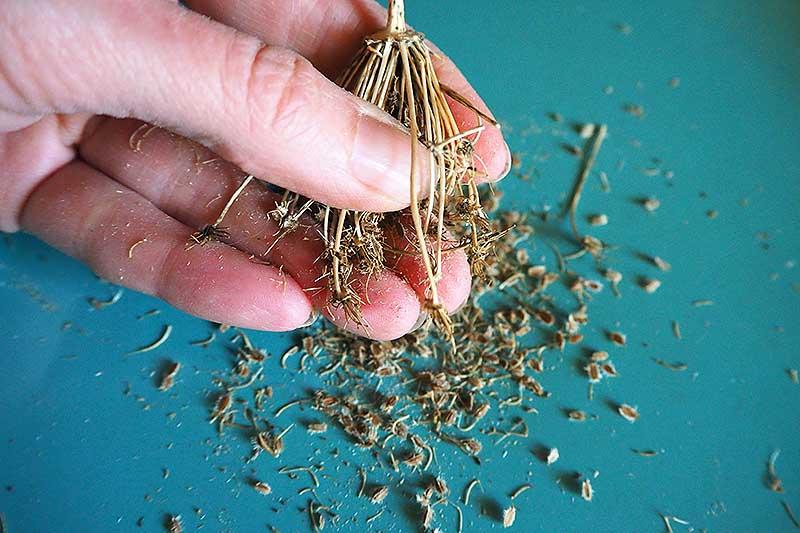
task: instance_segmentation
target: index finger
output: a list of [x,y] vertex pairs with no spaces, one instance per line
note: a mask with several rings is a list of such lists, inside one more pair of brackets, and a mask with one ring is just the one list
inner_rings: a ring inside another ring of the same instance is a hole
[[[347,66],[361,45],[365,36],[384,28],[386,23],[386,10],[373,0],[187,0],[186,4],[195,10],[225,24],[257,37],[270,44],[288,47],[311,61],[319,71],[333,78]],[[499,128],[487,128],[482,133],[475,147],[476,153],[485,165],[489,179],[494,180],[505,176],[511,168],[511,154]],[[437,74],[442,82],[463,96],[482,113],[492,117],[491,111],[452,61],[432,45]],[[474,111],[457,104],[451,106],[460,129],[464,132],[479,125],[479,119]]]

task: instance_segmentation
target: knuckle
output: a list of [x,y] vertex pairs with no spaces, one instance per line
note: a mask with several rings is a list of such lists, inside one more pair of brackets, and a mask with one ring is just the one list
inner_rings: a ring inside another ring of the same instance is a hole
[[320,76],[309,61],[290,50],[272,47],[254,41],[247,45],[236,45],[229,55],[229,62],[237,74],[231,77],[238,86],[237,92],[242,104],[241,110],[245,114],[249,132],[256,135],[268,133],[270,137],[276,137],[287,141],[308,135],[314,129],[308,118],[313,115],[321,97]]

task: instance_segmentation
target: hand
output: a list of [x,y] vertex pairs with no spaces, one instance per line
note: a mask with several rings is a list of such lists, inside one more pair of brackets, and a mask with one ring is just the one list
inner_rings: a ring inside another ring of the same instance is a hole
[[[186,2],[193,12],[169,0],[6,0],[0,10],[0,231],[25,230],[88,264],[97,274],[117,284],[159,296],[175,306],[206,319],[244,327],[277,331],[298,328],[321,309],[335,323],[376,339],[395,339],[416,327],[426,278],[417,260],[407,260],[371,279],[363,315],[371,327],[367,332],[346,321],[341,311],[325,311],[318,256],[324,248],[315,231],[292,232],[263,257],[277,228],[265,215],[281,197],[257,183],[248,187],[226,217],[230,239],[186,250],[187,238],[197,229],[213,221],[246,172],[335,207],[375,211],[395,211],[408,205],[409,137],[388,115],[340,89],[328,79],[345,67],[365,35],[385,25],[385,11],[371,0],[194,0]],[[464,254],[448,253],[439,290],[443,302],[451,312],[464,302],[470,290],[470,273]],[[487,129],[476,148],[493,180],[505,174],[510,166],[509,152],[498,130]],[[437,58],[437,70],[443,80],[488,113],[486,107],[449,60]],[[463,130],[478,124],[473,112],[456,111]]]

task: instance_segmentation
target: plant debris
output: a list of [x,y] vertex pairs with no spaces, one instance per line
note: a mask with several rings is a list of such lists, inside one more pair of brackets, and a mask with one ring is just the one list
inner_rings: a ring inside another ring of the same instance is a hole
[[618,407],[618,411],[621,416],[627,420],[632,423],[638,420],[640,415],[637,409],[627,404],[622,404]]
[[138,349],[128,353],[127,355],[132,355],[144,353],[149,352],[156,349],[162,345],[167,341],[171,334],[173,329],[172,325],[166,325],[163,330],[159,338],[150,344]]
[[594,490],[592,486],[591,482],[588,478],[584,478],[581,483],[581,496],[585,501],[590,502],[592,501],[594,494]]
[[170,364],[168,368],[162,377],[159,387],[159,391],[167,391],[173,387],[174,383],[174,378],[178,373],[181,368],[181,364],[179,362],[175,362]]
[[516,518],[516,509],[514,505],[512,505],[504,509],[502,515],[502,519],[503,527],[507,528],[511,527],[514,523]]

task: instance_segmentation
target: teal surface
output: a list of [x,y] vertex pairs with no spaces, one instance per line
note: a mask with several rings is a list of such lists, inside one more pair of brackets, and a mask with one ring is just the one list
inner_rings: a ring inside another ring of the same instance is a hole
[[[592,303],[587,339],[613,352],[620,377],[596,387],[594,401],[589,403],[578,350],[568,348],[542,380],[554,397],[530,402],[540,414],[525,414],[531,434],[496,445],[486,436],[481,468],[450,447],[440,448],[437,468],[447,473],[456,501],[469,478],[480,477],[484,489],[464,511],[465,531],[502,530],[494,514],[508,503],[508,494],[525,482],[534,487],[517,499],[517,531],[663,531],[660,513],[679,517],[692,525],[672,524],[676,531],[775,532],[795,529],[780,502],[785,501],[800,514],[800,386],[790,380],[788,368],[800,368],[800,7],[798,1],[557,2],[452,0],[408,3],[410,20],[452,55],[505,124],[513,151],[521,153],[527,181],[510,176],[501,185],[504,208],[558,211],[573,182],[579,161],[560,147],[562,143],[580,144],[570,122],[607,123],[610,132],[583,196],[579,213],[606,213],[611,223],[591,232],[616,246],[607,263],[624,274],[621,300],[606,289]],[[366,530],[365,518],[379,509],[363,499],[356,501],[358,464],[373,464],[368,453],[354,450],[337,429],[317,438],[290,432],[282,461],[243,465],[249,444],[241,434],[219,438],[206,420],[216,372],[228,368],[229,355],[221,341],[204,350],[187,344],[206,337],[213,327],[148,297],[125,291],[117,305],[94,311],[86,298],[108,299],[117,289],[96,279],[87,269],[24,234],[0,237],[0,507],[8,532],[160,531],[165,513],[182,514],[186,531],[260,531],[271,525],[283,531],[308,530],[307,497],[296,494],[308,481],[277,475],[278,466],[325,462],[319,497],[342,501],[340,530]],[[419,519],[410,486],[392,491],[385,514],[369,526],[382,531],[417,530]],[[279,368],[275,356],[267,365],[276,405],[301,396],[316,380]],[[166,359],[184,362],[177,386],[168,394],[157,392],[156,381]],[[175,327],[171,339],[155,352],[125,358],[124,354],[156,338],[166,323]],[[572,472],[594,476],[595,500],[585,503],[569,484]],[[766,460],[780,448],[777,466],[787,492],[775,495],[766,485]],[[275,354],[282,353],[292,336],[252,333],[253,341]],[[642,419],[630,425],[609,407],[617,401],[638,405]],[[560,461],[548,468],[531,452],[541,446],[560,448]],[[616,350],[602,339],[606,327],[626,332],[629,346]],[[267,499],[246,486],[252,474],[269,480],[275,492]],[[599,417],[581,424],[569,423],[561,411],[578,407]],[[664,283],[654,295],[635,287],[638,276],[658,277]],[[670,272],[656,271],[639,254],[658,255],[673,264]],[[448,507],[435,524],[448,532],[456,529],[455,511]],[[676,373],[654,363],[653,358],[687,363],[688,370]],[[533,255],[555,264],[550,248],[537,239]],[[660,209],[648,214],[637,201],[652,195],[661,201]],[[630,448],[659,450],[657,457],[638,457]],[[306,411],[286,414],[286,421],[317,417]],[[602,192],[598,172],[606,172],[612,191]],[[624,111],[626,105],[642,105],[643,118]],[[671,321],[680,322],[682,340],[673,335]],[[694,307],[693,300],[712,299],[715,305]],[[389,479],[385,472],[374,471],[369,480]],[[551,121],[547,113],[560,113],[565,122]],[[162,314],[136,319],[154,307]],[[591,274],[591,260],[579,267]]]

